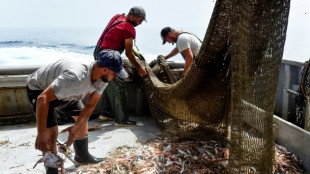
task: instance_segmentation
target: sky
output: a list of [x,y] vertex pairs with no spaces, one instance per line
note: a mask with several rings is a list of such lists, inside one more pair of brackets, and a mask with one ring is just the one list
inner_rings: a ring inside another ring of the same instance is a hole
[[114,14],[123,13],[127,13],[131,7],[139,5],[145,9],[148,21],[146,27],[152,27],[160,25],[172,25],[177,27],[181,24],[190,23],[193,27],[207,27],[215,2],[211,0],[195,0],[195,2],[187,0],[113,0],[109,1],[105,0],[1,0],[0,3],[0,27],[81,27],[100,27],[108,22],[108,21]]
[[[210,19],[215,2],[215,0],[113,0],[109,1],[105,0],[0,0],[0,28],[39,28],[43,27],[50,28],[74,28],[78,27],[93,28],[103,28],[108,22],[113,15],[121,13],[127,13],[131,7],[138,5],[145,9],[148,22],[138,27],[137,32],[146,31],[148,27],[153,27],[162,28],[168,26],[178,29],[184,29],[197,27],[206,30]],[[291,4],[288,28],[284,54],[284,58],[307,60],[310,58],[310,0],[291,0]],[[204,33],[197,36],[203,37]]]

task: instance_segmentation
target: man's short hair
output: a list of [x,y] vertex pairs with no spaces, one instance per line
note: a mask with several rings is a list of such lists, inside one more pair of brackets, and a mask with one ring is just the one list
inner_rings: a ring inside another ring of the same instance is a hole
[[147,21],[146,18],[146,14],[144,9],[140,6],[136,6],[134,7],[133,7],[130,9],[128,14],[131,14],[136,16],[143,17],[145,21]]

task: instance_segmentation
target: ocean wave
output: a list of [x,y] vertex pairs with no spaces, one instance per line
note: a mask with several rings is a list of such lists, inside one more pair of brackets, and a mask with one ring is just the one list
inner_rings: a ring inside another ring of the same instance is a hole
[[88,46],[84,47],[84,49],[94,49],[96,47],[94,46]]
[[52,48],[67,51],[82,53],[86,54],[88,53],[92,53],[94,46],[87,46],[79,45],[72,43],[67,43],[53,44],[44,42],[40,42],[26,41],[13,40],[11,41],[4,41],[0,42],[0,48],[10,48],[29,47],[48,48]]
[[76,46],[76,44],[59,44],[62,46]]
[[[45,65],[64,58],[69,59],[71,59],[81,63],[88,64],[94,61],[92,54],[88,54],[70,51],[65,50],[61,49],[36,47],[34,46],[28,47],[30,46],[23,46],[19,47],[15,47],[3,48],[5,47],[0,48],[0,66],[11,66],[34,65]],[[154,55],[148,54],[144,56],[147,62],[151,62],[153,60],[157,58],[157,55]],[[123,55],[124,60],[127,57]]]
[[26,41],[21,41],[15,40],[17,41],[4,41],[0,42],[1,47],[6,47],[21,46],[26,46],[35,45],[39,45],[39,43],[34,42],[30,41],[24,42]]
[[60,46],[56,45],[47,43],[42,43],[30,41],[21,41],[18,40],[14,41],[4,41],[0,42],[0,47],[3,48],[13,48],[26,47],[30,47],[47,48],[57,48]]
[[81,63],[88,64],[92,62],[93,62],[93,58],[91,55],[82,53],[72,52],[51,48],[45,48],[33,47],[35,46],[29,47],[24,46],[20,47],[0,48],[0,66],[13,66],[34,65],[44,65],[57,61],[57,60],[66,58],[67,59],[71,59]]
[[24,42],[22,41],[3,41],[5,42],[0,42],[0,44],[19,44]]
[[[45,65],[52,62],[63,58],[67,58],[71,59],[76,60],[82,63],[89,63],[93,61],[93,51],[96,46],[91,46],[79,45],[71,43],[52,44],[43,42],[25,41],[15,40],[10,41],[4,41],[0,42],[0,66],[8,66],[31,65]],[[151,62],[153,60],[157,58],[157,55],[151,54],[143,54],[147,62]],[[123,58],[126,58],[125,54],[121,54]]]

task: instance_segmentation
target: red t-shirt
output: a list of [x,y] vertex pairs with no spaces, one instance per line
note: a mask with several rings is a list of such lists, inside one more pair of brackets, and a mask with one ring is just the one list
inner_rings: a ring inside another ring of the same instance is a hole
[[[100,48],[101,50],[106,49],[110,49],[120,51],[121,53],[124,51],[125,47],[125,39],[131,38],[135,39],[136,35],[136,33],[135,29],[131,23],[127,22],[122,22],[118,24],[117,24],[110,29],[106,34],[100,46]],[[123,20],[127,20],[126,16],[124,15],[117,14],[110,20],[107,26],[103,32],[100,38],[101,38],[103,34],[108,27],[119,21]],[[97,44],[99,43],[100,39],[99,40]]]

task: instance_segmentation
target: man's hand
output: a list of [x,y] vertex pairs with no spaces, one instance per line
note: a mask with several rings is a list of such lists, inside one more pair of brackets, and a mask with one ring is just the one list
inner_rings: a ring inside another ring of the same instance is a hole
[[87,130],[88,126],[88,120],[94,109],[96,105],[100,99],[101,95],[95,92],[93,92],[89,97],[87,102],[86,103],[84,108],[80,113],[74,125],[67,128],[60,132],[67,132],[69,133],[67,142],[65,144],[69,147],[74,142],[75,138],[80,137],[78,138],[86,136],[88,132]]
[[49,131],[46,131],[38,133],[37,138],[36,136],[35,148],[43,152],[43,153],[49,151],[50,149],[51,142],[50,135],[48,132]]
[[162,55],[160,55],[156,58],[158,59],[158,57],[162,57],[162,58],[166,59],[166,56]]
[[77,125],[72,125],[74,126],[71,126],[61,131],[61,133],[66,132],[68,132],[69,133],[67,142],[65,143],[68,147],[71,146],[71,145],[74,141],[75,140],[78,129],[76,126]]
[[147,75],[147,71],[145,70],[146,69],[141,66],[138,70],[140,76],[143,77]]

